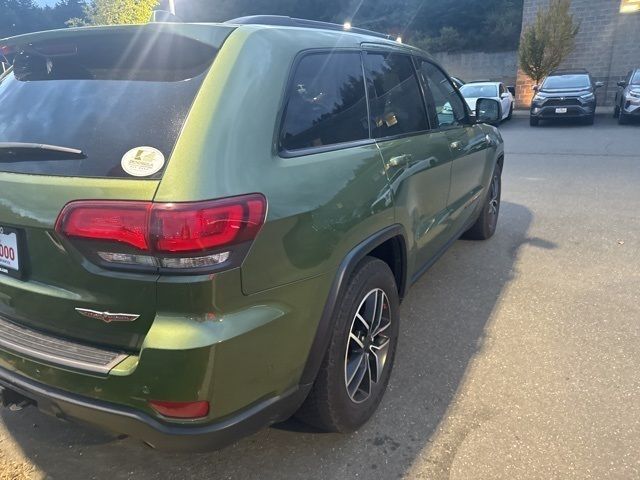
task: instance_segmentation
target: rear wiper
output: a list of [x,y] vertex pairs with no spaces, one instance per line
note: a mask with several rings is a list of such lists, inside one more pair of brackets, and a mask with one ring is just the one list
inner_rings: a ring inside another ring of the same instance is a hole
[[31,161],[62,160],[76,160],[85,159],[86,157],[82,150],[60,146],[34,143],[8,142],[0,142],[0,161]]

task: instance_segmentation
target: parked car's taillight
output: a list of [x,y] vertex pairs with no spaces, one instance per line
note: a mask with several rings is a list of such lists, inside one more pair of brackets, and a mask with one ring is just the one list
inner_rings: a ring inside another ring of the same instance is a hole
[[56,231],[99,263],[105,265],[188,270],[218,266],[222,264],[236,265],[240,263],[250,244],[264,223],[266,211],[266,200],[260,193],[203,202],[179,203],[161,203],[130,201],[74,201],[65,206],[56,221]]

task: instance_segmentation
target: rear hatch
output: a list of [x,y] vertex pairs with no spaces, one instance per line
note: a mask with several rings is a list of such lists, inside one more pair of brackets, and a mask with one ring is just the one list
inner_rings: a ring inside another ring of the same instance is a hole
[[0,41],[0,50],[13,66],[0,79],[0,319],[71,340],[131,351],[138,349],[155,316],[157,273],[152,269],[144,271],[114,271],[98,265],[86,250],[76,248],[55,232],[56,219],[67,203],[79,200],[123,200],[151,202],[191,106],[221,44],[233,29],[220,26],[152,24],[143,26],[80,29],[40,33]]

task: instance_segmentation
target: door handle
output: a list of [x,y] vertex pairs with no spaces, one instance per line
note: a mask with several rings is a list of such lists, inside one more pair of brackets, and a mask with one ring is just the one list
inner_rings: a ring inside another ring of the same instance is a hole
[[388,163],[390,167],[397,167],[399,166],[408,164],[411,160],[413,155],[409,154],[404,154],[399,156],[391,157],[388,162]]

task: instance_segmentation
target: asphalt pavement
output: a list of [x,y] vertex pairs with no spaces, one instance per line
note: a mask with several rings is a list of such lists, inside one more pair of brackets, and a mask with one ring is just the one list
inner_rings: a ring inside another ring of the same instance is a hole
[[593,127],[563,123],[530,128],[526,116],[518,115],[500,127],[506,143],[502,206],[497,235],[488,242],[459,241],[412,289],[402,306],[401,338],[391,385],[378,413],[363,429],[351,435],[314,433],[293,421],[266,430],[221,451],[204,454],[169,454],[156,452],[131,439],[117,439],[102,432],[52,419],[32,408],[17,412],[0,412],[0,478],[105,479],[207,478],[248,480],[253,479],[640,479],[640,125],[619,126],[608,115],[599,115]]

